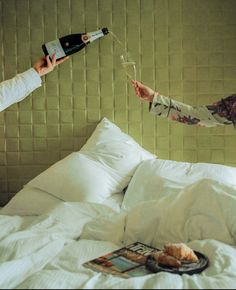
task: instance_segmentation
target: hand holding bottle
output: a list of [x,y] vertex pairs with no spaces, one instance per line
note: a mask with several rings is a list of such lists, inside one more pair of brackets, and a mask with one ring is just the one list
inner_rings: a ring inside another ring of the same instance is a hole
[[50,59],[49,55],[48,55],[45,57],[40,58],[34,65],[33,67],[39,75],[40,77],[54,70],[55,66],[56,66],[62,63],[68,59],[69,59],[69,57],[65,57],[57,61],[56,60],[56,55],[55,53],[52,57],[52,62]]
[[144,85],[140,82],[135,80],[131,80],[132,84],[135,90],[136,95],[143,100],[145,100],[152,103],[155,92],[155,91],[148,87],[149,86]]

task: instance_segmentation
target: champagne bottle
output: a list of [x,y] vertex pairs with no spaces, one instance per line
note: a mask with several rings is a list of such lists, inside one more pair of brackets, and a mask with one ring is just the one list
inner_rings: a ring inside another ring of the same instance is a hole
[[53,41],[48,42],[42,45],[43,53],[44,51],[45,56],[48,55],[52,58],[52,54],[56,53],[56,58],[57,60],[69,55],[73,54],[81,50],[87,45],[95,40],[100,38],[109,33],[108,29],[107,28],[103,28],[99,30],[92,32],[76,34],[71,34],[60,38]]

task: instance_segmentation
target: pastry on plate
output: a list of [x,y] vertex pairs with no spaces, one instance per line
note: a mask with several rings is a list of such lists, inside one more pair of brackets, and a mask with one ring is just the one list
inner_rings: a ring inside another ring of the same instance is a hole
[[173,257],[177,259],[177,260],[184,261],[192,262],[193,263],[198,262],[198,258],[194,252],[193,250],[183,243],[179,243],[173,244],[169,243],[164,246],[164,253]]
[[181,266],[181,262],[177,259],[161,251],[162,252],[160,252],[153,254],[153,256],[158,263],[158,264],[162,264],[162,265],[174,267],[179,268]]

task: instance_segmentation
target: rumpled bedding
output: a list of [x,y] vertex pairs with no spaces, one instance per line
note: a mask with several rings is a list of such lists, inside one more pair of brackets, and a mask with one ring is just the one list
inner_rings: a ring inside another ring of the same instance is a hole
[[[160,200],[141,203],[126,212],[118,213],[104,205],[89,203],[63,203],[34,220],[30,225],[25,225],[23,217],[0,216],[1,231],[0,236],[0,288],[9,289],[92,289],[182,289],[235,289],[236,277],[236,190],[226,185],[210,180],[203,180],[186,188],[171,198],[167,195]],[[176,275],[162,272],[135,278],[124,279],[95,272],[82,266],[83,263],[96,257],[117,249],[134,241],[139,241],[160,248],[167,242],[185,242],[193,249],[207,255],[210,261],[209,267],[200,274],[191,276],[187,275]]]

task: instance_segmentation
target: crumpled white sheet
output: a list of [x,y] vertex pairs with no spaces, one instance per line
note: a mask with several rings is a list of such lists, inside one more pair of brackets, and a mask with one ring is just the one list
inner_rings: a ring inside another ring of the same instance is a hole
[[[236,195],[233,190],[222,185],[205,180],[190,187],[179,193],[175,199],[170,200],[166,197],[159,201],[148,202],[138,205],[128,212],[117,213],[111,209],[102,205],[85,203],[65,203],[39,218],[31,225],[21,230],[20,218],[16,217],[9,219],[9,231],[5,229],[6,237],[0,240],[0,288],[33,289],[100,289],[199,289],[235,289],[236,281],[235,211],[236,205]],[[177,242],[185,242],[192,248],[208,256],[211,265],[199,275],[175,275],[164,272],[146,276],[126,279],[94,272],[82,266],[84,262],[119,248],[123,243],[127,244],[134,241],[141,241],[160,248],[166,241]],[[4,217],[6,223],[8,217]]]
[[0,216],[1,233],[0,246],[0,288],[15,288],[28,277],[40,270],[56,256],[64,247],[80,237],[84,224],[91,220],[100,216],[112,214],[115,212],[108,207],[101,205],[89,203],[62,203],[54,209],[34,220],[32,224],[25,228],[24,225],[24,218],[20,217]]
[[18,216],[13,217],[5,216],[0,216],[0,240],[3,238],[20,229],[24,223],[24,219],[22,217]]
[[111,243],[103,241],[84,240],[80,240],[69,245],[47,265],[41,270],[31,276],[19,285],[17,289],[36,289],[40,288],[49,289],[235,289],[236,273],[236,264],[235,260],[236,252],[235,248],[214,240],[196,241],[189,244],[192,247],[208,255],[210,259],[211,263],[210,267],[205,270],[201,275],[195,275],[191,276],[185,275],[175,275],[163,272],[136,278],[124,279],[110,275],[105,275],[101,273],[97,273],[83,267],[81,264],[96,257],[117,249],[118,247]]

